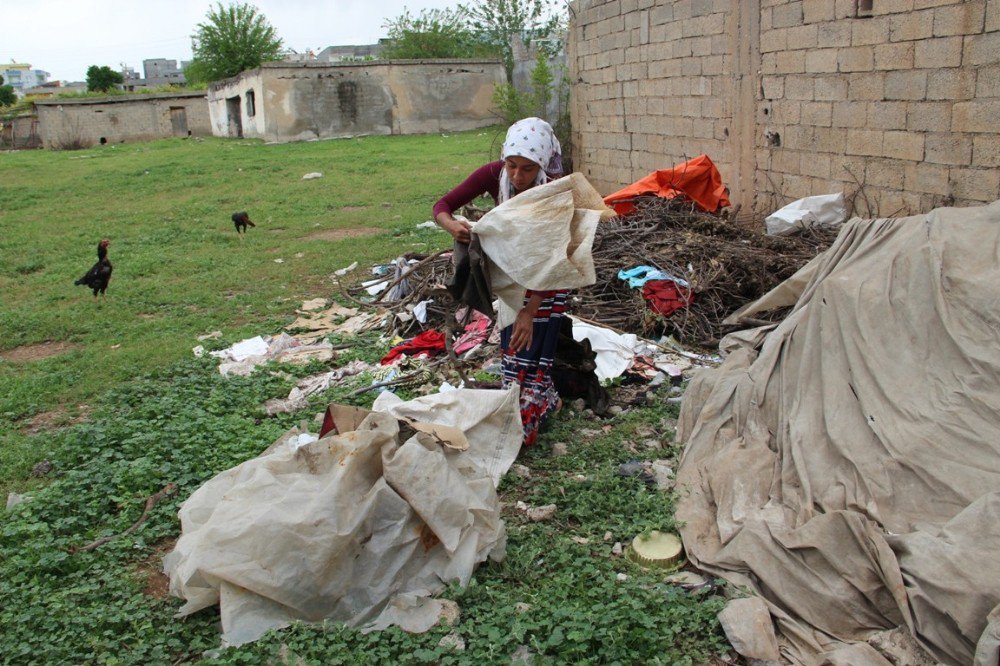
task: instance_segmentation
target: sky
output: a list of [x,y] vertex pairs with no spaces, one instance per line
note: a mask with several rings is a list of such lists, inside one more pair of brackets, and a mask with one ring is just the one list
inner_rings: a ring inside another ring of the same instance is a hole
[[[164,58],[180,61],[191,59],[191,36],[215,3],[207,0],[14,0],[4,3],[0,25],[0,63],[27,63],[50,74],[49,80],[83,81],[89,65],[106,65],[117,71],[123,65],[131,67],[141,76],[143,59]],[[414,16],[422,9],[456,7],[459,0],[259,0],[251,2],[276,30],[286,47],[301,53],[311,49],[317,52],[326,46],[372,44],[385,35],[384,22],[402,14],[406,7]]]

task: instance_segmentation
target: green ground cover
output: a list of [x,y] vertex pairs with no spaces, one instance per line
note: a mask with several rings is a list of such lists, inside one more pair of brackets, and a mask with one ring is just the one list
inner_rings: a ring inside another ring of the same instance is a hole
[[[530,651],[535,663],[707,664],[726,647],[715,617],[723,602],[716,593],[686,593],[611,553],[614,542],[673,525],[673,498],[617,473],[619,464],[636,457],[634,445],[652,434],[669,445],[657,455],[674,459],[679,451],[669,447],[677,408],[660,400],[603,422],[568,410],[519,461],[532,471],[529,478],[509,474],[500,487],[509,534],[506,561],[481,565],[468,589],[447,591],[462,607],[457,625],[413,636],[394,629],[365,635],[339,626],[302,625],[268,635],[252,645],[217,652],[219,612],[209,609],[182,620],[172,619],[180,601],[164,594],[158,561],[179,533],[176,509],[204,480],[264,450],[277,436],[330,401],[369,405],[372,395],[350,396],[353,386],[340,386],[316,397],[306,412],[263,419],[262,401],[286,394],[295,379],[260,371],[247,378],[221,378],[210,359],[191,358],[196,336],[217,329],[225,332],[217,347],[254,334],[273,333],[291,320],[301,299],[333,295],[329,273],[350,263],[385,261],[407,250],[436,249],[447,240],[439,232],[416,229],[439,194],[491,155],[496,130],[444,136],[381,137],[275,146],[249,141],[169,141],[60,153],[0,153],[0,258],[0,354],[44,343],[67,343],[62,353],[41,360],[0,360],[0,486],[31,496],[0,518],[0,660],[4,663],[172,664],[177,663],[509,663],[512,653]],[[105,302],[95,304],[89,292],[71,284],[94,261],[94,246],[100,237],[110,237],[115,273]],[[118,534],[137,521],[147,497],[172,482],[178,491],[157,505],[139,530],[86,553],[73,550],[103,536]],[[554,520],[532,524],[512,507],[516,501],[559,506]],[[371,334],[335,362],[379,358],[386,347]],[[259,225],[238,239],[228,215],[244,208]],[[41,479],[30,479],[30,467],[45,458],[53,468]],[[464,652],[440,643],[447,633],[462,639]],[[553,442],[568,442],[567,456],[551,456]],[[284,369],[301,376],[323,369],[315,365]],[[334,231],[372,229],[373,235],[338,235]],[[31,427],[45,415],[56,429]],[[302,174],[321,171],[324,178],[302,182]]]

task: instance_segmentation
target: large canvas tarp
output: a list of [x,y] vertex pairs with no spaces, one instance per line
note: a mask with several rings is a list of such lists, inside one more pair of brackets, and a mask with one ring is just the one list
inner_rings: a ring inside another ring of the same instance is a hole
[[699,374],[686,392],[678,431],[685,448],[678,474],[680,501],[677,514],[688,555],[697,565],[753,590],[767,601],[780,631],[783,659],[795,664],[885,664],[875,651],[855,644],[876,631],[905,626],[934,657],[948,664],[997,665],[1000,639],[1000,246],[1000,204],[974,208],[941,208],[927,215],[899,219],[851,220],[831,248],[743,314],[794,304],[792,311],[778,327],[737,333],[723,341],[729,354],[721,367]]

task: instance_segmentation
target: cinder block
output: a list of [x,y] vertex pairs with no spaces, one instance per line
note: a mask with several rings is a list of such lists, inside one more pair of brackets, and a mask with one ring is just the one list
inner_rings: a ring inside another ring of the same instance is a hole
[[948,195],[950,192],[948,167],[923,163],[907,164],[904,168],[904,189],[909,191],[942,195]]
[[954,68],[948,69],[933,70],[928,73],[927,100],[949,100],[958,101],[971,99],[976,95],[977,81],[977,72],[971,68]]
[[846,100],[848,96],[848,82],[846,78],[837,76],[821,76],[814,78],[814,99],[818,101],[833,101]]
[[992,169],[956,168],[951,169],[950,178],[955,196],[985,203],[994,201],[1000,198],[1000,170]]
[[898,191],[902,186],[891,190],[883,189],[876,190],[874,193],[874,198],[877,203],[877,217],[898,217],[905,216],[909,213],[906,202],[902,192]]
[[916,42],[897,42],[899,43],[881,44],[875,46],[875,70],[892,70],[913,69],[915,46]]
[[809,49],[816,48],[818,41],[818,28],[814,25],[803,25],[787,29],[787,45],[789,49]]
[[829,0],[804,0],[803,5],[803,22],[807,24],[834,20],[835,16],[834,10],[835,4]]
[[803,9],[801,0],[797,0],[773,8],[772,13],[772,25],[776,28],[797,26],[803,24]]
[[987,3],[984,32],[1000,31],[1000,3],[994,2]]
[[806,51],[806,72],[813,74],[837,72],[837,49],[813,49]]
[[967,0],[914,0],[914,9],[924,9],[948,5],[961,4]]
[[821,48],[843,47],[847,47],[851,45],[852,31],[850,22],[842,22],[838,22],[819,24],[817,31],[817,46]]
[[925,134],[902,131],[887,131],[883,138],[883,153],[886,157],[914,161],[920,161],[924,159],[925,145]]
[[889,40],[893,42],[918,40],[931,37],[933,33],[933,10],[926,10],[918,12],[911,12],[903,14],[897,14],[890,17],[890,23]]
[[973,137],[973,146],[972,165],[979,167],[1000,167],[1000,136],[996,135],[977,135]]
[[913,10],[914,6],[914,0],[878,0],[872,3],[873,7],[873,15],[877,16],[885,14],[897,14]]
[[763,76],[761,84],[764,98],[769,100],[784,97],[784,81],[786,79],[782,76]]
[[973,143],[971,137],[950,133],[926,133],[926,146],[925,161],[932,164],[949,165],[969,165],[972,160]]
[[838,50],[838,70],[845,73],[852,72],[862,72],[874,70],[874,49],[870,46],[864,46],[862,47],[851,47]]
[[880,156],[882,153],[883,132],[874,130],[856,129],[851,129],[847,131],[847,141],[844,151],[846,155]]
[[671,22],[674,18],[673,11],[673,5],[669,3],[654,3],[649,12],[650,25],[651,27]]
[[703,75],[720,75],[724,73],[724,65],[725,61],[723,56],[708,56],[702,59],[701,58],[702,70]]
[[785,99],[806,100],[814,100],[814,77],[806,75],[790,75],[785,78],[784,95]]
[[831,171],[831,156],[820,153],[811,153],[801,156],[799,167],[799,172],[804,175],[818,178],[829,179]]
[[812,191],[812,179],[802,176],[787,174],[784,180],[784,193],[793,199],[803,198],[810,195]]
[[[963,37],[958,36],[929,39],[917,42],[915,47],[914,64],[916,68],[950,68],[957,67],[962,64]],[[994,54],[995,59],[998,54]]]
[[957,35],[969,35],[983,32],[986,10],[986,2],[982,0],[970,0],[956,5],[938,7],[934,12],[933,35],[937,37]]
[[876,101],[870,103],[868,107],[867,125],[869,129],[902,130],[906,129],[907,117],[907,102],[884,102]]
[[832,126],[836,128],[864,128],[867,124],[867,118],[869,102],[847,101],[842,102],[833,103]]
[[849,77],[849,99],[858,101],[871,100],[881,100],[885,99],[886,74],[881,72],[875,73],[855,74]]
[[775,73],[779,73],[788,74],[805,72],[805,51],[786,51],[775,54],[775,58],[776,68]]
[[907,110],[906,129],[913,131],[942,131],[951,127],[951,116],[952,104],[948,102],[911,102],[907,104]]
[[865,167],[865,179],[866,185],[881,188],[889,188],[895,190],[902,190],[904,182],[904,175],[902,166],[898,161],[887,159],[873,159],[867,161]]
[[951,131],[958,132],[1000,133],[1000,105],[993,99],[977,100],[956,103],[952,110],[952,120]]
[[972,35],[965,38],[964,50],[962,64],[966,66],[973,66],[992,65],[997,63],[998,53],[1000,53],[1000,31],[977,35]]
[[832,125],[832,102],[804,102],[801,107],[801,122],[806,125],[828,127]]
[[927,72],[922,70],[911,70],[909,71],[891,71],[886,73],[884,97],[887,100],[922,100],[926,98]]
[[993,66],[979,68],[977,73],[976,98],[993,98],[1000,97],[1000,64]]
[[873,45],[885,42],[890,28],[890,19],[887,17],[880,17],[864,20],[859,20],[851,22],[851,45],[856,46]]

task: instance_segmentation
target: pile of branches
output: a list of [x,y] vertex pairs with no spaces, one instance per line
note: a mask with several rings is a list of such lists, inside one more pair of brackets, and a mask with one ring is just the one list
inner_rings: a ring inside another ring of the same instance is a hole
[[[671,334],[684,343],[712,347],[732,328],[722,324],[723,320],[742,306],[758,298],[786,279],[833,242],[836,230],[813,229],[786,236],[768,236],[699,210],[690,201],[643,196],[635,200],[636,212],[600,224],[594,241],[593,254],[597,276],[596,284],[579,291],[574,312],[587,319],[648,337]],[[618,271],[640,265],[647,265],[686,281],[695,294],[694,303],[665,318],[646,307],[641,288],[630,288],[626,282],[618,278]]]

